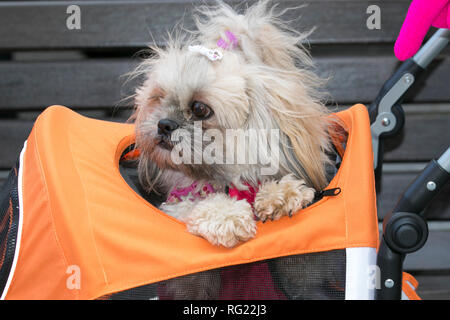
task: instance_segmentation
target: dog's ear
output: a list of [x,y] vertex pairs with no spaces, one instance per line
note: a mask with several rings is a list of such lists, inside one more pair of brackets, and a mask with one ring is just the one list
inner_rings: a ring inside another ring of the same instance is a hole
[[[323,87],[324,81],[315,75],[310,69],[313,65],[308,52],[301,45],[301,41],[309,34],[303,34],[289,28],[280,18],[284,12],[276,13],[276,7],[269,7],[269,0],[263,0],[248,8],[243,14],[239,14],[223,2],[214,7],[201,7],[195,19],[198,30],[198,40],[209,46],[226,42],[225,50],[236,51],[243,55],[248,64],[246,71],[247,92],[255,122],[252,127],[266,128],[267,122],[275,122],[281,134],[280,148],[286,165],[285,170],[292,172],[309,182],[308,184],[319,190],[327,185],[325,164],[329,161],[325,153],[330,150],[328,131],[328,111],[322,102],[324,95],[319,89]],[[263,118],[266,123],[261,123]]]
[[306,50],[303,50],[301,43],[311,32],[301,33],[291,28],[279,18],[288,10],[277,12],[276,6],[269,7],[270,0],[264,0],[258,2],[246,10],[243,14],[239,14],[229,6],[221,2],[217,6],[209,7],[205,6],[197,9],[199,14],[194,17],[198,30],[198,38],[202,41],[211,44],[223,43],[227,50],[238,50],[242,52],[246,59],[254,63],[261,63],[267,66],[289,70],[298,62],[304,65],[310,65],[311,61]]
[[279,130],[280,167],[286,171],[295,173],[297,177],[305,179],[308,185],[320,190],[327,186],[326,166],[329,161],[327,154],[331,149],[329,131],[335,121],[324,104],[320,100],[316,90],[318,84],[312,74],[307,74],[294,68],[290,73],[275,70],[271,70],[267,73],[263,70],[254,75],[250,75],[248,82],[248,94],[253,116],[251,118],[264,120],[253,120],[252,126],[267,128],[269,125]]

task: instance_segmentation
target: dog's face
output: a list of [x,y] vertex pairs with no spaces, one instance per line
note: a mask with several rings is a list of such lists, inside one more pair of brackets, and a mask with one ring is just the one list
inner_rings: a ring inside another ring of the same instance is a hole
[[[278,177],[292,171],[318,189],[325,184],[325,152],[328,148],[327,124],[324,120],[326,109],[317,98],[317,89],[320,81],[315,75],[301,65],[309,65],[310,61],[305,51],[297,46],[299,39],[282,26],[275,23],[271,11],[267,10],[264,4],[254,7],[244,15],[239,15],[225,5],[203,12],[207,19],[197,23],[199,31],[196,37],[184,43],[173,41],[164,49],[154,48],[156,54],[141,65],[147,79],[136,92],[136,144],[140,151],[140,172],[143,176],[149,162],[155,163],[159,168],[180,171],[195,179],[205,179],[237,184],[241,181],[256,183],[263,180],[260,168],[276,165],[275,170],[269,176]],[[204,55],[188,49],[190,44],[201,44],[204,48],[216,50],[218,39],[223,39],[229,31],[236,35],[239,44],[234,48],[222,50],[223,59],[213,61]],[[235,153],[231,159],[229,152],[232,148],[237,153],[247,154],[239,160]],[[279,154],[274,154],[274,150],[279,150]]]
[[[217,178],[215,170],[220,163],[206,164],[202,154],[210,143],[204,140],[208,133],[217,133],[225,137],[227,129],[234,129],[243,128],[250,113],[249,98],[246,91],[247,83],[244,64],[240,55],[225,51],[223,60],[213,63],[203,56],[185,49],[173,49],[160,56],[152,69],[151,75],[139,90],[136,101],[138,106],[137,123],[138,138],[141,148],[146,145],[147,155],[160,167],[182,171],[196,178]],[[181,162],[174,163],[174,158],[190,150],[190,158],[185,157]],[[226,148],[226,139],[221,139],[223,148]]]

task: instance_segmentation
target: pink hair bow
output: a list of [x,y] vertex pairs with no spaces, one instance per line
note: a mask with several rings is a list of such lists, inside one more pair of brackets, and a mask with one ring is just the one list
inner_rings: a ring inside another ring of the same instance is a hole
[[236,36],[231,32],[227,30],[226,32],[225,30],[225,34],[228,40],[229,41],[227,41],[222,38],[219,39],[217,43],[217,46],[222,48],[226,50],[231,50],[237,47],[238,45],[238,40]]

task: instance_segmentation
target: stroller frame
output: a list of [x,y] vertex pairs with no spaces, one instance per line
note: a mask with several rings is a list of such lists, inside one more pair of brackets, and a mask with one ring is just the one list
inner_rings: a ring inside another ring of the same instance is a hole
[[[376,300],[399,300],[402,296],[402,282],[403,262],[407,254],[414,252],[422,248],[428,237],[428,228],[425,216],[421,213],[428,206],[450,178],[450,146],[438,159],[433,159],[410,184],[403,193],[395,207],[383,220],[383,233],[377,256],[377,263],[380,273],[380,287],[375,294]],[[401,104],[404,97],[411,87],[424,72],[430,63],[446,46],[450,40],[450,29],[439,29],[425,44],[414,57],[404,62],[394,74],[387,80],[374,101],[369,107],[376,182],[377,193],[379,192],[381,183],[381,172],[383,160],[383,140],[398,133],[404,125],[405,117]]]
[[[41,188],[45,180],[43,173],[35,168],[43,170],[36,142],[39,135],[34,134],[24,149],[34,150],[26,154],[30,155],[30,172],[36,173],[27,180],[22,179],[23,171],[12,169],[12,193],[7,195],[6,202],[0,198],[0,206],[6,203],[12,218],[23,216],[23,207],[17,190],[22,190],[22,185],[19,187],[19,181],[31,181],[28,203],[37,203],[29,212],[32,212],[30,220],[20,218],[18,221],[28,221],[27,228],[24,228],[31,235],[22,239],[22,255],[30,254],[34,258],[39,257],[36,267],[21,268],[25,276],[21,279],[18,285],[16,281],[17,292],[12,291],[14,297],[21,297],[20,289],[28,290],[27,294],[39,296],[43,290],[40,286],[34,286],[36,273],[42,273],[54,280],[49,287],[52,288],[51,293],[55,292],[55,297],[82,298],[93,297],[93,298],[106,297],[108,294],[123,293],[133,288],[143,288],[147,283],[150,285],[174,277],[227,266],[249,263],[249,255],[240,256],[239,252],[233,256],[231,254],[221,258],[215,251],[208,251],[210,246],[201,247],[201,251],[210,257],[216,255],[215,265],[213,267],[203,258],[193,264],[190,269],[181,270],[178,266],[183,264],[171,264],[176,266],[170,274],[165,270],[172,262],[175,251],[167,256],[167,249],[179,248],[180,238],[177,230],[185,230],[185,226],[160,215],[155,207],[148,208],[144,198],[142,201],[128,201],[130,199],[136,200],[136,194],[128,189],[117,167],[114,175],[111,175],[111,165],[117,166],[123,149],[119,153],[118,144],[125,150],[133,141],[131,125],[100,122],[103,124],[99,126],[97,120],[79,120],[84,117],[68,110],[68,108],[54,106],[50,112],[52,117],[45,116],[44,128],[41,130],[39,136],[43,141],[49,137],[56,137],[62,140],[50,141],[49,144],[42,144],[42,154],[53,155],[56,149],[62,160],[58,169],[55,163],[48,164],[47,167],[58,171],[53,175],[54,181],[61,181],[60,177],[68,175],[64,164],[72,161],[73,149],[67,147],[67,136],[54,133],[67,133],[68,124],[75,120],[73,127],[81,128],[84,133],[94,129],[100,134],[76,136],[77,147],[84,146],[77,151],[78,164],[85,163],[85,168],[89,166],[83,157],[91,158],[83,148],[93,150],[95,146],[102,158],[97,157],[102,165],[84,176],[84,181],[97,182],[96,175],[88,177],[90,173],[105,173],[108,178],[103,185],[115,186],[113,190],[121,192],[126,190],[128,195],[118,200],[115,213],[101,216],[107,219],[101,220],[109,227],[103,230],[123,231],[119,236],[114,233],[103,232],[114,237],[105,239],[106,244],[113,238],[121,240],[128,236],[131,229],[134,232],[137,226],[141,227],[139,234],[156,234],[156,241],[171,242],[153,255],[146,256],[159,262],[161,255],[167,258],[166,264],[155,264],[157,270],[149,275],[145,272],[143,278],[133,278],[128,282],[124,282],[122,270],[111,268],[112,277],[109,278],[116,281],[102,281],[105,270],[94,254],[94,260],[91,255],[82,255],[90,250],[74,250],[69,261],[61,248],[62,238],[53,237],[55,230],[50,228],[51,232],[47,233],[48,226],[54,226],[49,201],[40,202],[34,199],[48,199],[48,188]],[[363,170],[371,189],[358,188],[365,191],[361,197],[355,197],[352,192],[346,194],[358,201],[359,198],[370,197],[370,205],[364,208],[370,209],[370,224],[353,224],[350,231],[358,229],[357,241],[341,242],[341,239],[349,239],[340,235],[347,230],[347,225],[337,231],[334,237],[338,239],[332,248],[327,243],[323,252],[333,249],[342,249],[342,246],[350,244],[350,249],[370,249],[370,259],[361,260],[363,263],[358,272],[354,272],[355,268],[349,268],[353,283],[368,284],[366,267],[372,267],[375,263],[376,248],[378,245],[376,283],[381,285],[376,290],[371,285],[369,297],[372,298],[375,292],[375,299],[402,299],[403,262],[407,254],[420,250],[428,238],[428,227],[422,212],[450,178],[450,148],[438,160],[432,160],[405,191],[392,211],[384,217],[383,234],[380,242],[378,241],[378,222],[375,217],[375,195],[373,191],[373,178],[370,152],[370,143],[372,138],[377,189],[380,190],[381,170],[383,164],[383,140],[398,132],[404,124],[404,113],[400,103],[418,77],[423,74],[428,65],[450,41],[450,30],[439,30],[414,57],[403,64],[385,84],[375,100],[369,107],[371,137],[368,130],[367,112],[362,105],[355,106],[364,117],[355,118],[354,124],[364,129],[363,135],[353,135],[362,139],[356,140],[364,144],[363,153],[352,152],[354,163],[363,164]],[[87,211],[98,203],[90,204],[90,207],[78,198],[85,198],[83,193],[79,197],[72,197],[72,194],[61,192],[66,195],[58,204],[62,212],[65,206],[73,208],[66,218],[59,221],[60,233],[69,235],[64,243],[67,252],[71,252],[72,240],[77,239],[75,248],[90,248],[98,243],[89,237],[92,231],[87,215],[72,214]],[[83,284],[83,288],[89,289],[81,295],[78,291],[67,291],[72,289],[65,280],[68,273],[65,267],[70,260],[70,266],[85,267],[87,279],[100,279],[89,287]],[[115,245],[107,246],[108,267],[124,259],[115,249],[123,249],[124,251],[130,248]],[[19,261],[17,270],[20,270],[20,259],[15,260],[20,246],[16,246],[16,236],[20,231],[8,233],[13,255],[10,255],[11,266]],[[133,250],[128,250],[138,257],[142,253],[155,250],[149,250],[146,241],[137,240]],[[267,237],[250,251],[256,252],[255,248],[273,247],[265,245],[273,242],[281,234],[266,232]],[[198,237],[186,237],[182,249],[197,248],[197,245],[206,242]],[[278,258],[294,254],[292,247],[285,248],[283,252],[275,250],[265,256],[268,258]],[[363,203],[355,201],[351,207],[359,210],[349,210],[352,214],[352,221],[360,221],[359,215]],[[76,183],[79,190],[86,190],[80,177],[64,185],[71,190]],[[118,213],[125,208],[141,215],[135,220]],[[283,232],[284,237],[280,243],[288,243],[292,236],[298,236],[294,227],[290,234]],[[44,249],[38,256],[33,243],[37,243],[36,239],[41,239]],[[112,138],[108,144],[100,144],[92,136],[102,138],[104,136]],[[326,224],[323,224],[322,217],[312,220],[315,225],[325,226],[324,231],[330,231]],[[110,205],[109,189],[102,193],[93,193],[105,197],[103,200]],[[5,282],[10,284],[14,271],[10,277],[10,266],[7,271]],[[74,225],[88,226],[74,231],[68,227]],[[148,219],[146,208],[153,211],[152,219]],[[23,167],[24,152],[21,153],[19,167]],[[192,260],[190,255],[183,256],[181,262]],[[74,175],[79,174],[75,165],[70,167]],[[44,275],[39,279],[47,285],[49,282]],[[65,150],[57,150],[56,145],[66,146]],[[311,253],[317,253],[321,247],[317,245]],[[60,185],[53,186],[59,196]],[[166,227],[174,230],[171,235],[166,232]],[[370,235],[370,240],[361,241],[361,238]],[[9,294],[7,290],[2,292],[2,298]],[[355,172],[348,165],[346,172]],[[114,229],[109,229],[110,225],[119,225]],[[131,220],[131,223],[125,226],[123,222]],[[232,258],[232,264],[224,259]],[[355,186],[355,179],[349,185]],[[31,284],[33,290],[29,290],[28,284]],[[8,201],[13,197],[17,202]],[[283,225],[277,224],[280,231]],[[110,220],[109,217],[120,217]],[[261,256],[254,260],[260,261]],[[85,140],[80,140],[79,137],[84,137]],[[340,212],[346,212],[345,207]],[[309,252],[294,252],[300,254]],[[142,270],[138,267],[134,271]],[[83,122],[82,126],[76,126]]]

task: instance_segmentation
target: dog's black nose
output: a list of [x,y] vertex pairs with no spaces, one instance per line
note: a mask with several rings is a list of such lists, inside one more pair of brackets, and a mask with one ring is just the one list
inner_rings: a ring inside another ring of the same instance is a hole
[[161,119],[158,123],[158,134],[165,134],[165,135],[169,134],[178,128],[180,126],[175,121],[165,118],[167,119]]

